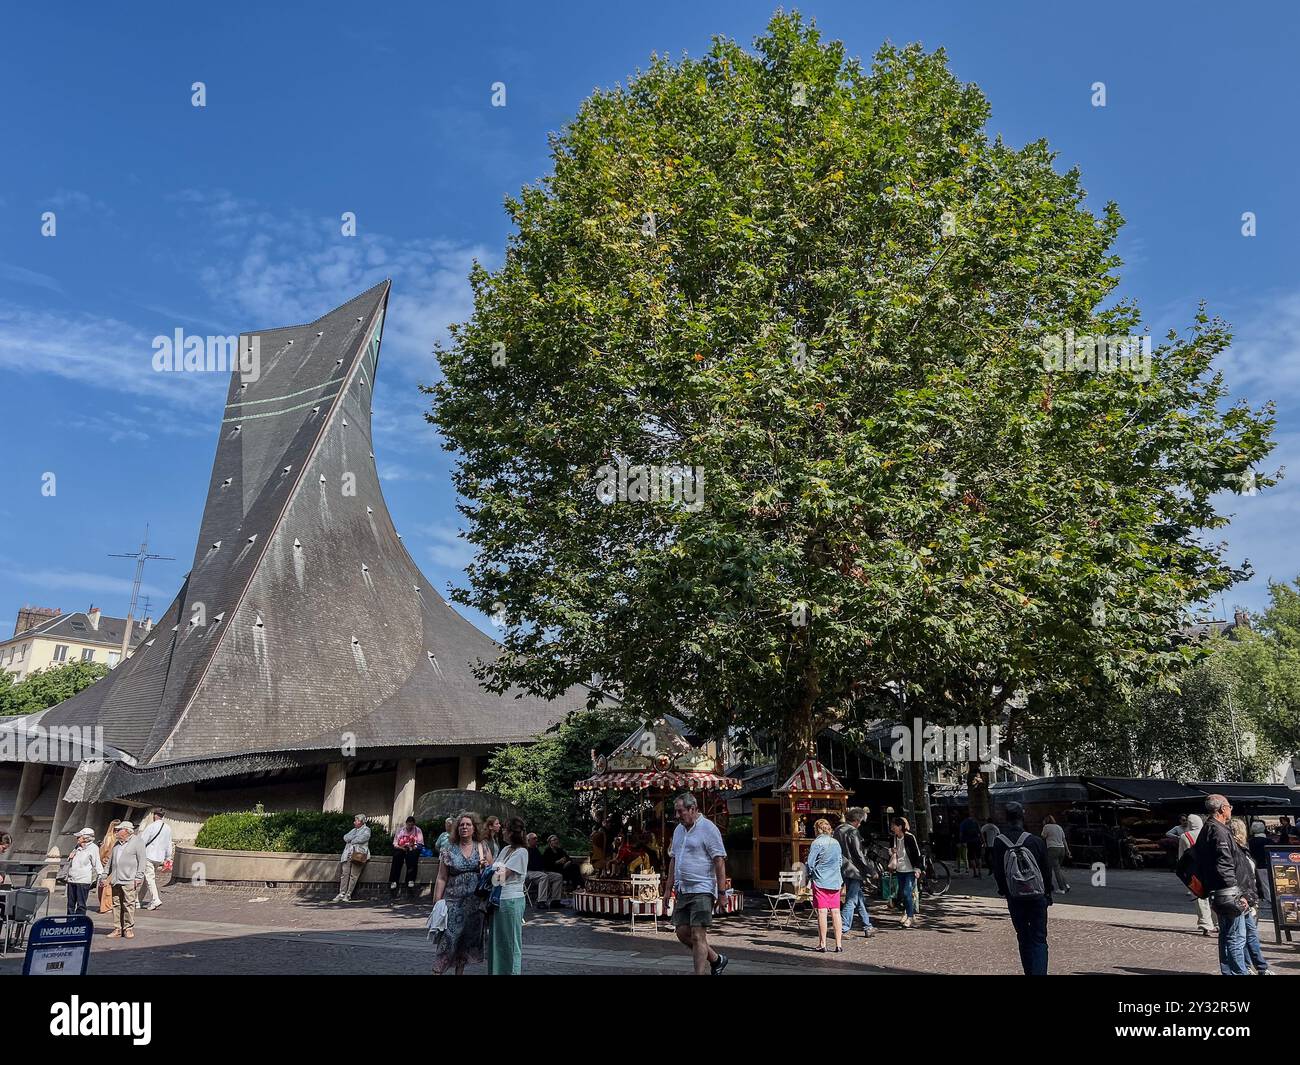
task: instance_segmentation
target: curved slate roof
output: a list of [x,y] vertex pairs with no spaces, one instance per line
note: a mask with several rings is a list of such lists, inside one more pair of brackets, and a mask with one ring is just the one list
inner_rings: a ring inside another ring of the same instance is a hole
[[484,692],[471,672],[475,662],[496,658],[498,645],[450,607],[424,578],[397,535],[382,496],[371,442],[371,401],[390,283],[386,281],[310,324],[253,333],[260,341],[261,375],[253,381],[233,373],[192,566],[181,591],[135,654],[107,677],[47,712],[44,725],[103,725],[105,743],[126,753],[125,764],[157,781],[218,777],[259,763],[256,754],[281,765],[291,753],[339,756],[340,750],[458,747],[530,740],[587,700],[577,689],[554,701]]

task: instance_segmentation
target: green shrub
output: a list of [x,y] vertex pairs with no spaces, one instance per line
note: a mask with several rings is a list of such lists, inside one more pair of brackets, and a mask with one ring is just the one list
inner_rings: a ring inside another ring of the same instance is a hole
[[[255,811],[216,814],[206,820],[196,837],[196,846],[214,849],[275,852],[342,853],[343,836],[354,826],[350,814],[307,811],[292,811],[267,814]],[[392,834],[380,823],[371,820],[370,851],[377,856],[392,855]],[[438,835],[429,836],[430,826],[422,826],[429,847]]]

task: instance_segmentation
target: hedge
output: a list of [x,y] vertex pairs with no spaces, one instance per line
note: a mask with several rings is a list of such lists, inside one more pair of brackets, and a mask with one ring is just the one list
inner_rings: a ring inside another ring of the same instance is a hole
[[[195,846],[212,849],[273,852],[342,853],[344,835],[353,828],[353,818],[348,813],[300,811],[269,813],[248,811],[215,814],[206,820],[195,838]],[[373,855],[392,855],[392,835],[383,824],[370,820],[371,836],[369,846]],[[431,850],[444,826],[440,821],[420,824],[427,845]]]

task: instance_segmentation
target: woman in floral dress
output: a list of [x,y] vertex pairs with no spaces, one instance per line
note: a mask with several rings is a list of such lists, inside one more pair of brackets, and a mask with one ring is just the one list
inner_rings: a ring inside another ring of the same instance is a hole
[[481,869],[491,865],[490,852],[478,841],[479,829],[477,818],[473,814],[463,813],[457,818],[447,845],[440,850],[439,867],[433,893],[434,902],[445,900],[447,904],[447,922],[445,931],[436,937],[433,971],[439,975],[452,968],[457,976],[463,974],[466,963],[482,962],[485,921],[484,902],[475,895]]

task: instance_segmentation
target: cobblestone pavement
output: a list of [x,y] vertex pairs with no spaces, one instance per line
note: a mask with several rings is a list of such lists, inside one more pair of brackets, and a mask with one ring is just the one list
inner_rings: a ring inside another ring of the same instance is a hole
[[[89,971],[102,974],[403,974],[429,971],[429,947],[423,930],[429,900],[392,906],[384,902],[333,904],[247,890],[182,885],[163,889],[164,907],[139,914],[134,941],[108,940],[109,915],[93,915],[98,929]],[[846,939],[845,955],[815,953],[815,924],[799,922],[785,928],[767,921],[763,899],[752,896],[745,915],[720,922],[711,940],[732,958],[728,974],[916,973],[1009,974],[1020,972],[1015,938],[1002,901],[994,896],[989,880],[977,881],[958,876],[949,897],[925,905],[919,927],[905,931],[882,903],[872,908],[880,933],[869,941],[858,930]],[[1093,887],[1080,872],[1073,891],[1052,907],[1049,926],[1052,973],[1217,973],[1216,939],[1195,933],[1191,902],[1169,872],[1111,873],[1107,887]],[[656,933],[650,922],[639,920],[634,934],[628,922],[581,918],[565,910],[528,911],[524,933],[526,974],[688,974],[689,958],[662,920]],[[1272,924],[1264,923],[1265,954],[1281,974],[1300,974],[1300,944],[1272,946]],[[20,969],[18,958],[0,960],[0,975]]]

